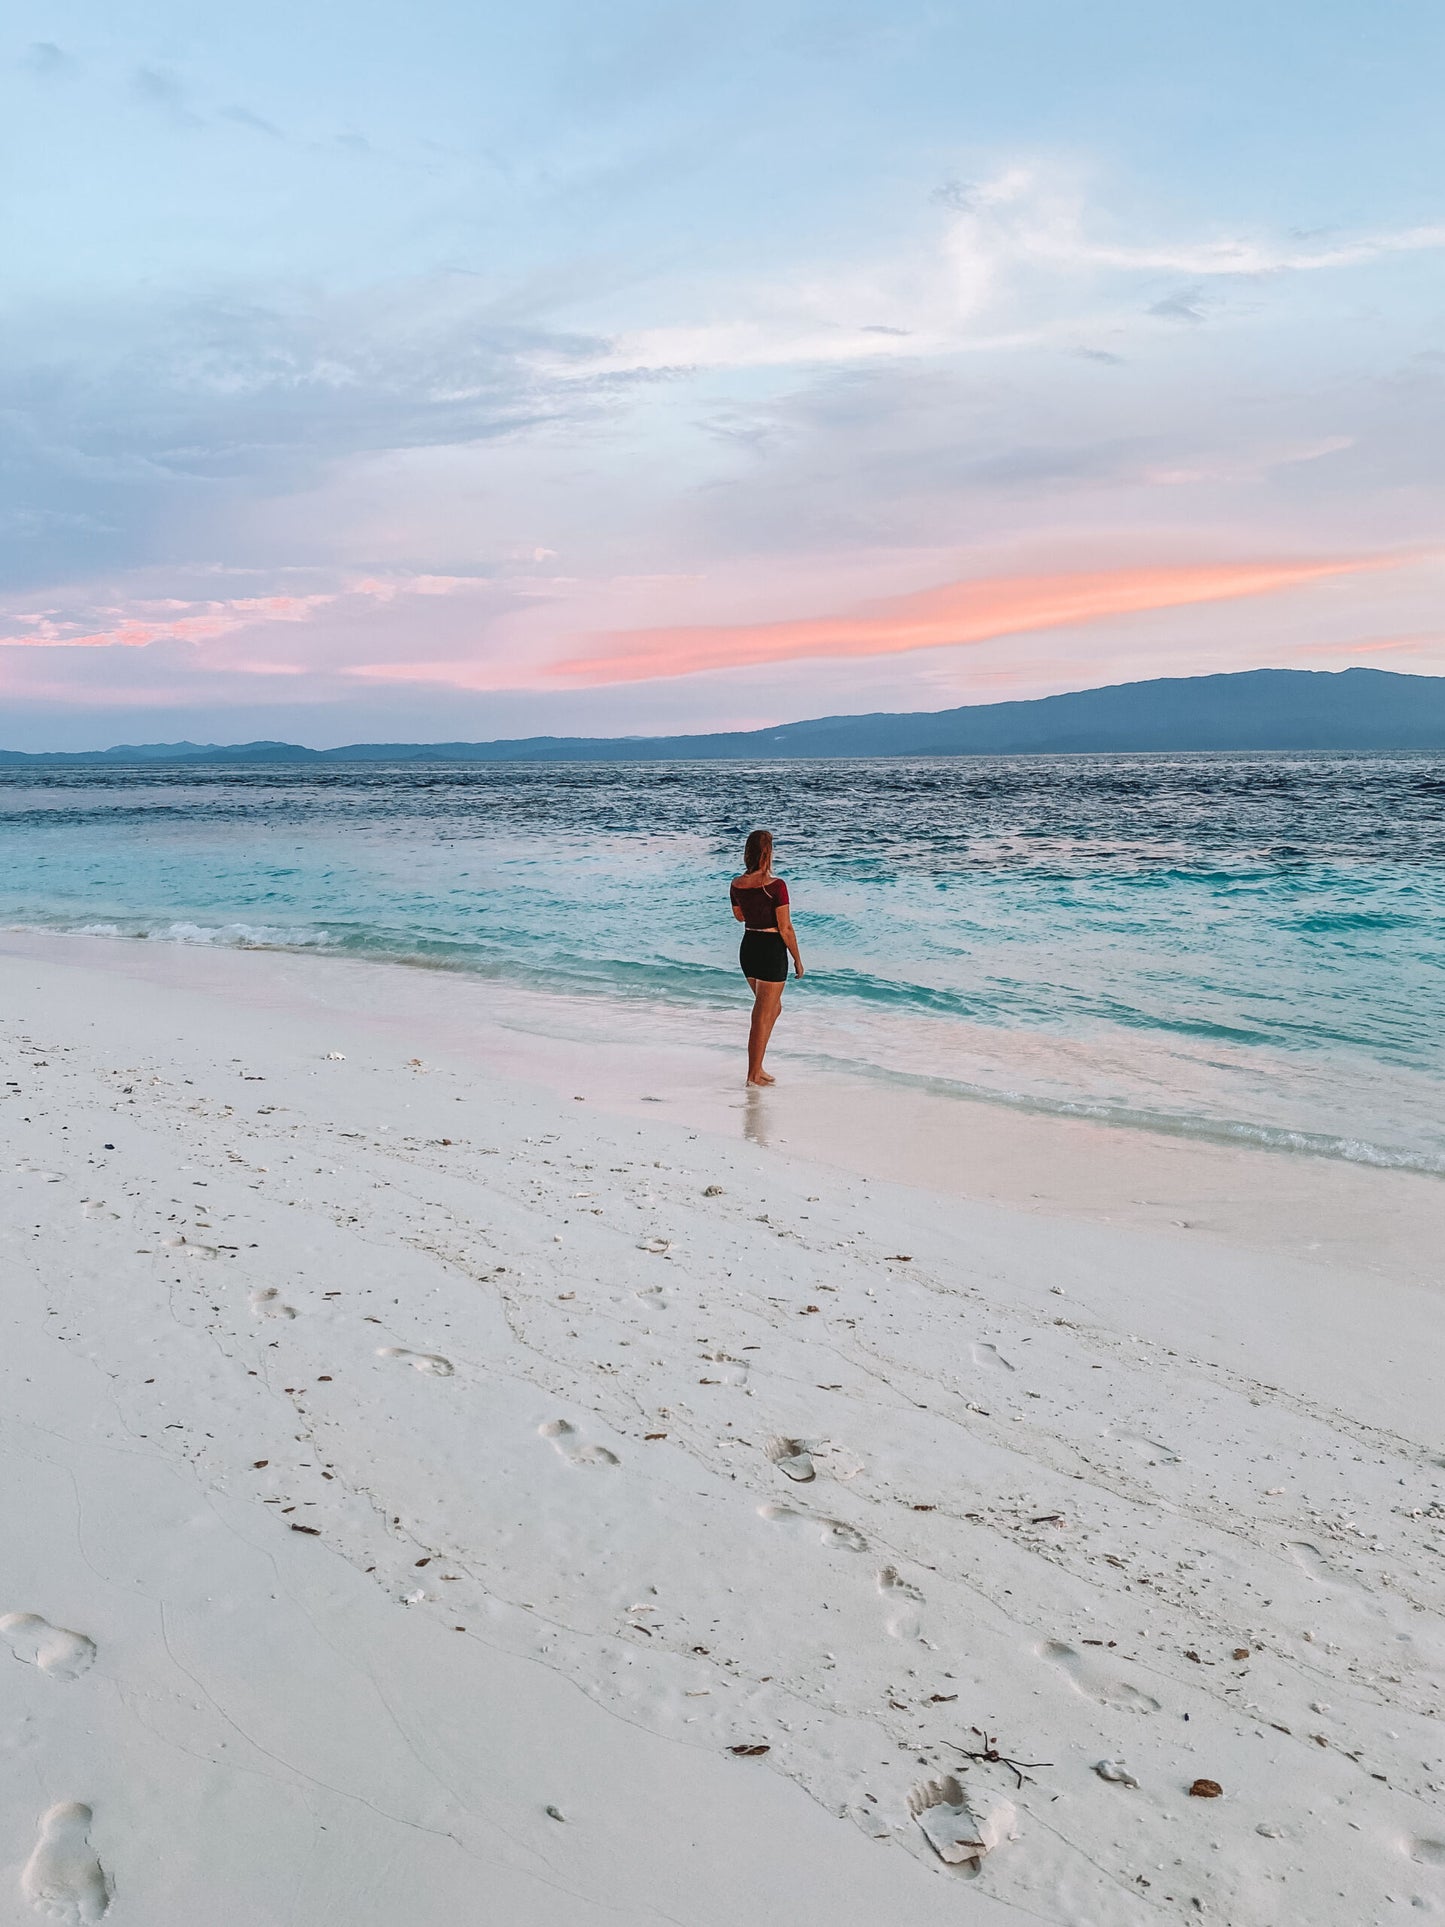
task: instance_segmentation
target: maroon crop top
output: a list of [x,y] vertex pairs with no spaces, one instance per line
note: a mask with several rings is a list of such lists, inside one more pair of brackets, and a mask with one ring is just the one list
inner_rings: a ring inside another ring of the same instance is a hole
[[730,900],[733,905],[742,909],[747,929],[771,931],[777,928],[776,907],[790,902],[787,883],[780,878],[773,878],[766,884],[759,886],[743,886],[733,883],[730,889]]

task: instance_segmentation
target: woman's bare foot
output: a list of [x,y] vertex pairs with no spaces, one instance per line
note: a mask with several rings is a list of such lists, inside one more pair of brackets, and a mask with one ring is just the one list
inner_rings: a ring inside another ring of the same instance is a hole
[[776,1081],[773,1076],[765,1071],[760,1071],[754,1076],[750,1076],[747,1081],[749,1085],[759,1086],[772,1085]]

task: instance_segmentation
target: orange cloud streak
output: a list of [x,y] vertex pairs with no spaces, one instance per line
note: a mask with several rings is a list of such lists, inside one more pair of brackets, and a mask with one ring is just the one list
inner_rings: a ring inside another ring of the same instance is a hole
[[1137,612],[1273,593],[1327,577],[1398,565],[1400,557],[1366,557],[1341,560],[1198,564],[1125,569],[1042,577],[1003,577],[960,581],[871,604],[869,613],[753,624],[676,627],[607,632],[604,640],[615,645],[611,653],[570,658],[548,667],[548,677],[582,685],[671,677],[806,658],[876,656],[979,642],[1008,634],[1078,625]]

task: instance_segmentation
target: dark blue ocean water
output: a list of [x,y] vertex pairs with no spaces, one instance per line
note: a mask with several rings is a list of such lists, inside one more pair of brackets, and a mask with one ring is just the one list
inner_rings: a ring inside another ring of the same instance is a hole
[[741,984],[726,889],[748,827],[773,827],[810,975],[789,992],[783,1044],[796,1055],[1001,1100],[1445,1171],[1445,758],[1196,755],[789,763],[0,771],[0,923],[171,941],[312,948],[511,979],[596,999],[622,1027],[655,1019],[701,1037],[734,1029]]

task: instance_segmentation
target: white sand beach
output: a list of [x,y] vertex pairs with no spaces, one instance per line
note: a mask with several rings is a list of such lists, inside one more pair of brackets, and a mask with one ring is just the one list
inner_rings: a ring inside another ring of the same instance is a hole
[[[1442,1182],[1437,1179],[823,1083],[790,1089],[784,1014],[771,1093],[745,1104],[735,1064],[535,1035],[485,983],[335,960],[12,935],[0,944],[5,1159],[0,1617],[0,1916],[146,1927],[632,1926],[1133,1927],[1202,1919],[1248,1927],[1445,1917],[1445,1460],[1440,1433]],[[908,1806],[917,1783],[953,1774],[980,1808],[1011,1801],[1017,1822],[980,1864],[945,1865]]]

